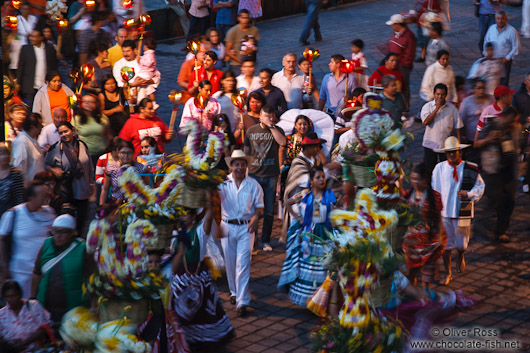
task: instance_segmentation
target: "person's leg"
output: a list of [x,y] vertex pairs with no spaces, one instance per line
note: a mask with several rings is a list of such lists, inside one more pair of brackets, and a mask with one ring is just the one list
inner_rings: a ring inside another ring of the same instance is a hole
[[452,221],[448,218],[443,217],[442,220],[446,232],[447,238],[447,243],[445,251],[443,255],[443,260],[446,273],[445,277],[440,280],[440,285],[447,285],[451,282],[452,278],[451,258],[451,254],[452,250],[456,247],[456,230]]
[[200,19],[199,21],[200,25],[200,33],[204,35],[209,27],[210,23],[210,17],[209,15],[201,18]]
[[432,150],[424,147],[424,162],[429,175],[431,174],[435,167],[438,162],[438,154]]
[[317,5],[316,10],[316,17],[313,26],[314,35],[315,41],[321,41],[322,39],[322,35],[320,30],[320,26],[318,18],[319,5]]
[[314,27],[314,22],[317,20],[319,0],[307,0],[305,1],[307,12],[306,17],[303,29],[301,33],[299,38],[299,42],[303,43],[307,42],[310,34],[310,30]]
[[262,230],[262,235],[261,239],[263,244],[269,244],[271,236],[274,218],[274,205],[276,197],[276,189],[277,185],[278,177],[266,177],[266,187],[263,188],[264,194],[264,214]]
[[526,38],[530,38],[530,0],[523,0],[522,13],[521,35]]
[[86,200],[79,200],[73,199],[73,203],[76,209],[76,229],[80,237],[84,239],[86,237],[88,216],[89,210],[89,203],[88,199]]
[[251,298],[249,290],[250,269],[251,261],[251,252],[253,244],[253,237],[248,231],[248,225],[240,225],[242,226],[237,226],[238,240],[235,247],[236,257],[236,306],[239,310],[243,306],[248,306],[250,302]]
[[190,41],[193,35],[200,32],[200,18],[194,17],[196,16],[191,16],[191,18],[189,28],[186,39],[186,41]]
[[407,112],[410,104],[410,76],[411,68],[407,68],[400,65],[400,69],[402,73],[404,82],[403,83],[402,93],[405,99],[405,104],[407,108]]
[[501,190],[501,194],[499,202],[497,223],[496,228],[496,233],[499,236],[505,235],[510,223],[511,216],[514,209],[515,201],[516,181],[512,180],[508,181],[502,180],[500,186]]
[[510,73],[511,73],[512,60],[511,60],[505,63],[504,62],[505,76],[501,78],[500,83],[502,85],[509,86]]
[[488,29],[487,24],[489,20],[488,16],[484,15],[479,15],[479,20],[478,18],[479,26],[479,31],[478,29],[479,37],[478,46],[481,53],[483,52],[484,39],[487,29]]
[[235,251],[237,243],[237,234],[235,234],[235,229],[236,225],[230,225],[225,222],[221,222],[221,229],[223,236],[221,239],[221,245],[223,252],[225,264],[226,274],[230,292],[230,296],[234,298],[237,294],[236,288],[236,251]]

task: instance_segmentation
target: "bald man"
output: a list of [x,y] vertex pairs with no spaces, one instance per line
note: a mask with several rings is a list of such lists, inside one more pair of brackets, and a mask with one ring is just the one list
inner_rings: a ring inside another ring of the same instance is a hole
[[60,137],[57,128],[60,123],[67,121],[67,112],[62,108],[56,108],[53,112],[52,116],[53,124],[49,124],[44,127],[41,132],[38,138],[38,142],[43,150],[43,152],[47,152],[49,148],[55,144],[60,141]]
[[297,56],[293,53],[288,53],[283,57],[282,64],[284,68],[280,71],[274,74],[271,81],[272,85],[281,89],[286,100],[288,109],[299,109],[303,108],[302,96],[304,87],[304,74],[297,69]]
[[122,51],[122,47],[121,47],[123,43],[127,38],[128,34],[127,30],[124,28],[119,28],[116,33],[115,40],[116,40],[116,44],[110,48],[108,50],[108,60],[112,66],[123,57]]

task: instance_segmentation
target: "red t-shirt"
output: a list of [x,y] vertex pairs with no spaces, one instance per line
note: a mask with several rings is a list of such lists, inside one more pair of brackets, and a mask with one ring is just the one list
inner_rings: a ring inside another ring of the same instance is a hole
[[149,119],[141,119],[138,114],[133,114],[127,121],[120,132],[119,137],[131,142],[134,147],[135,157],[139,155],[141,150],[141,141],[144,137],[149,136],[153,137],[157,142],[158,147],[161,152],[165,154],[165,146],[166,140],[165,136],[168,130],[167,126],[160,117],[156,116]]
[[375,86],[376,84],[381,85],[382,77],[386,75],[392,75],[396,77],[396,81],[397,87],[398,92],[403,92],[403,76],[400,70],[389,70],[383,65],[377,69],[373,72],[368,81],[368,86]]
[[[222,71],[215,69],[213,70],[212,74],[209,79],[203,65],[198,70],[198,75],[197,75],[199,83],[200,82],[205,79],[208,80],[212,84],[212,88],[211,93],[212,94],[220,90],[221,78],[222,80],[223,73]],[[189,89],[193,87],[193,83],[195,80],[195,74],[196,73],[192,72],[192,76],[189,78],[188,85],[188,89]]]

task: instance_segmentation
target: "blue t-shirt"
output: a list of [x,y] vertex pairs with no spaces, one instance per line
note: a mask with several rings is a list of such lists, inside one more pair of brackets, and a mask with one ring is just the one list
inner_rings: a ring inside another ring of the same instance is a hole
[[500,3],[492,3],[488,0],[480,0],[480,4],[479,13],[481,15],[495,15],[496,13],[497,12],[501,10],[501,6]]
[[[222,8],[218,10],[217,9],[216,24],[225,25],[232,25],[236,24],[236,9],[235,5],[229,8]],[[229,0],[214,0],[213,3],[214,5],[219,3],[231,1]]]

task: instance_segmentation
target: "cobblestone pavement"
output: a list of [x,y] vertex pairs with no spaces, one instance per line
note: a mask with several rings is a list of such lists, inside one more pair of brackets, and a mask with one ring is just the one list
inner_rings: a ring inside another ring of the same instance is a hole
[[[530,273],[529,269],[530,251],[528,212],[530,205],[528,196],[518,191],[516,202],[516,207],[509,232],[512,242],[506,245],[494,242],[491,232],[493,221],[484,199],[478,204],[473,236],[466,256],[467,264],[466,274],[457,274],[449,289],[462,289],[465,293],[479,299],[481,304],[452,318],[451,325],[462,327],[481,326],[501,330],[503,339],[512,339],[520,342],[518,351],[530,351]],[[237,338],[225,347],[225,352],[309,352],[311,348],[309,333],[318,323],[318,319],[305,309],[291,304],[286,295],[277,291],[276,286],[280,274],[285,252],[284,247],[276,247],[272,253],[260,253],[253,258],[250,286],[253,300],[248,318],[237,318],[234,307],[229,304],[228,289],[224,278],[217,281],[220,294],[237,333]],[[315,63],[314,72],[319,81],[328,70],[327,64],[331,55],[341,53],[346,56],[350,53],[350,41],[356,38],[362,38],[366,44],[365,52],[370,70],[375,70],[384,53],[379,49],[387,40],[392,30],[383,23],[393,14],[405,10],[409,2],[402,0],[363,2],[330,10],[319,14],[324,40],[316,45],[321,51],[321,58]],[[450,6],[452,29],[445,35],[451,46],[451,63],[456,75],[466,76],[471,65],[480,55],[477,46],[477,36],[478,22],[473,13],[474,9],[469,0],[452,0]],[[281,68],[281,59],[284,53],[292,51],[300,55],[304,48],[296,43],[304,20],[303,14],[290,17],[259,23],[261,34],[260,48],[257,67]],[[157,95],[161,107],[157,113],[168,122],[171,108],[166,97],[170,90],[177,87],[176,78],[184,56],[179,50],[183,45],[183,39],[162,42],[157,49],[158,63],[163,79]],[[522,49],[513,66],[511,79],[512,87],[519,87],[524,74],[530,69],[530,39],[521,39]],[[423,153],[421,147],[423,131],[421,124],[417,123],[410,130],[415,136],[415,142],[407,149],[407,158],[414,162],[421,161]],[[411,76],[413,98],[411,111],[418,111],[420,103],[417,93],[425,68],[425,64],[416,64]],[[521,7],[507,7],[509,22],[519,30],[521,21]],[[180,151],[184,139],[178,139],[171,144],[170,151]],[[273,238],[279,238],[280,220],[275,220]]]

